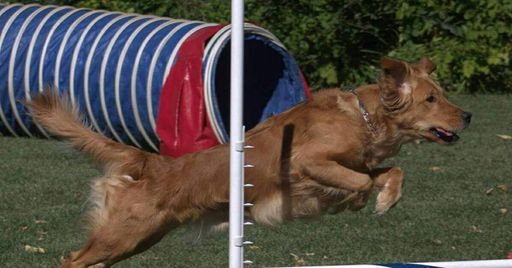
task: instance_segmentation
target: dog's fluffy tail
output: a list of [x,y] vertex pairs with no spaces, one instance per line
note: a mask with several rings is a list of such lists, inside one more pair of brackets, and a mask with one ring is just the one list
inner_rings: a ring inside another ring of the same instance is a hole
[[56,90],[47,90],[42,93],[34,97],[26,104],[34,119],[51,133],[57,137],[69,142],[72,146],[90,156],[102,168],[109,173],[125,174],[135,178],[140,174],[140,170],[131,170],[141,167],[140,163],[144,161],[146,157],[146,153],[134,147],[115,142],[85,126],[78,110],[71,105],[69,98],[65,97],[60,97]]

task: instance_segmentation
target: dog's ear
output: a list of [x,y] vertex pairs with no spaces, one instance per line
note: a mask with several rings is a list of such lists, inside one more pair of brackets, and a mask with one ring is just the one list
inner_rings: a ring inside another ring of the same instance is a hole
[[383,57],[381,60],[381,68],[383,73],[381,74],[387,79],[393,79],[397,86],[398,86],[405,82],[405,80],[408,74],[408,68],[407,63],[399,60],[394,59],[387,57]]
[[408,63],[399,60],[386,57],[381,58],[381,65],[382,73],[379,81],[380,93],[382,102],[386,110],[392,112],[398,111],[407,106],[411,99],[412,86],[409,81],[410,67]]
[[426,57],[422,57],[416,65],[422,70],[429,74],[431,74],[436,69],[436,65],[428,58]]

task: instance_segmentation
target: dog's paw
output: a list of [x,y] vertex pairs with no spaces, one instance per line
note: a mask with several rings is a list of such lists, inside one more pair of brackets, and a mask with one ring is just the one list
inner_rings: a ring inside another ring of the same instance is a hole
[[377,197],[377,200],[375,209],[374,213],[378,214],[376,215],[381,215],[385,213],[392,207],[397,203],[401,196],[401,192],[400,189],[393,191],[388,188],[386,188],[380,192]]

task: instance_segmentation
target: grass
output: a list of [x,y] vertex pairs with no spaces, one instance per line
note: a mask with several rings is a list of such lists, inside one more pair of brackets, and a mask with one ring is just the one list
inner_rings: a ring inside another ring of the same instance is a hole
[[[444,147],[433,144],[410,144],[404,147],[399,155],[385,164],[401,166],[406,173],[404,197],[396,207],[383,216],[372,215],[374,200],[364,210],[324,216],[315,220],[298,221],[272,228],[257,226],[248,228],[246,236],[256,244],[246,249],[246,257],[256,262],[254,267],[268,266],[313,265],[364,263],[382,263],[416,261],[436,261],[504,258],[512,248],[512,140],[499,139],[496,134],[512,134],[512,96],[485,95],[481,96],[454,96],[454,101],[474,113],[473,122],[458,144]],[[60,257],[70,250],[79,248],[86,236],[79,215],[85,210],[90,179],[99,174],[88,160],[61,143],[47,140],[0,137],[0,262],[2,267],[56,267]],[[121,267],[226,267],[228,258],[227,233],[196,241],[193,233],[177,230],[151,249],[117,265]],[[46,253],[30,253],[24,250],[25,245],[44,248]],[[439,167],[436,172],[431,167]]]

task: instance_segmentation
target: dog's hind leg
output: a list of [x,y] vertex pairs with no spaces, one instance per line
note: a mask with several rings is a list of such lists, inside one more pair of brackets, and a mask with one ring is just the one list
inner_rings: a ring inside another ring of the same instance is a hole
[[86,267],[94,266],[95,267],[107,267],[115,263],[147,249],[159,241],[172,227],[165,219],[157,216],[149,219],[141,219],[136,222],[129,220],[120,220],[108,223],[93,230],[86,245],[81,249],[68,255],[61,267],[65,268]]
[[147,249],[160,240],[173,226],[169,213],[158,207],[159,199],[154,196],[150,196],[142,190],[144,184],[139,181],[133,181],[125,176],[107,176],[97,179],[93,184],[93,192],[91,200],[93,201],[94,207],[89,216],[91,227],[89,238],[84,247],[78,251],[71,253],[63,262],[62,267],[72,267],[107,266]]
[[374,181],[374,186],[381,188],[381,189],[377,197],[375,212],[378,214],[383,214],[393,206],[400,199],[402,190],[403,178],[403,174],[402,170],[398,167],[392,167],[390,168],[382,168],[372,171],[371,175]]

